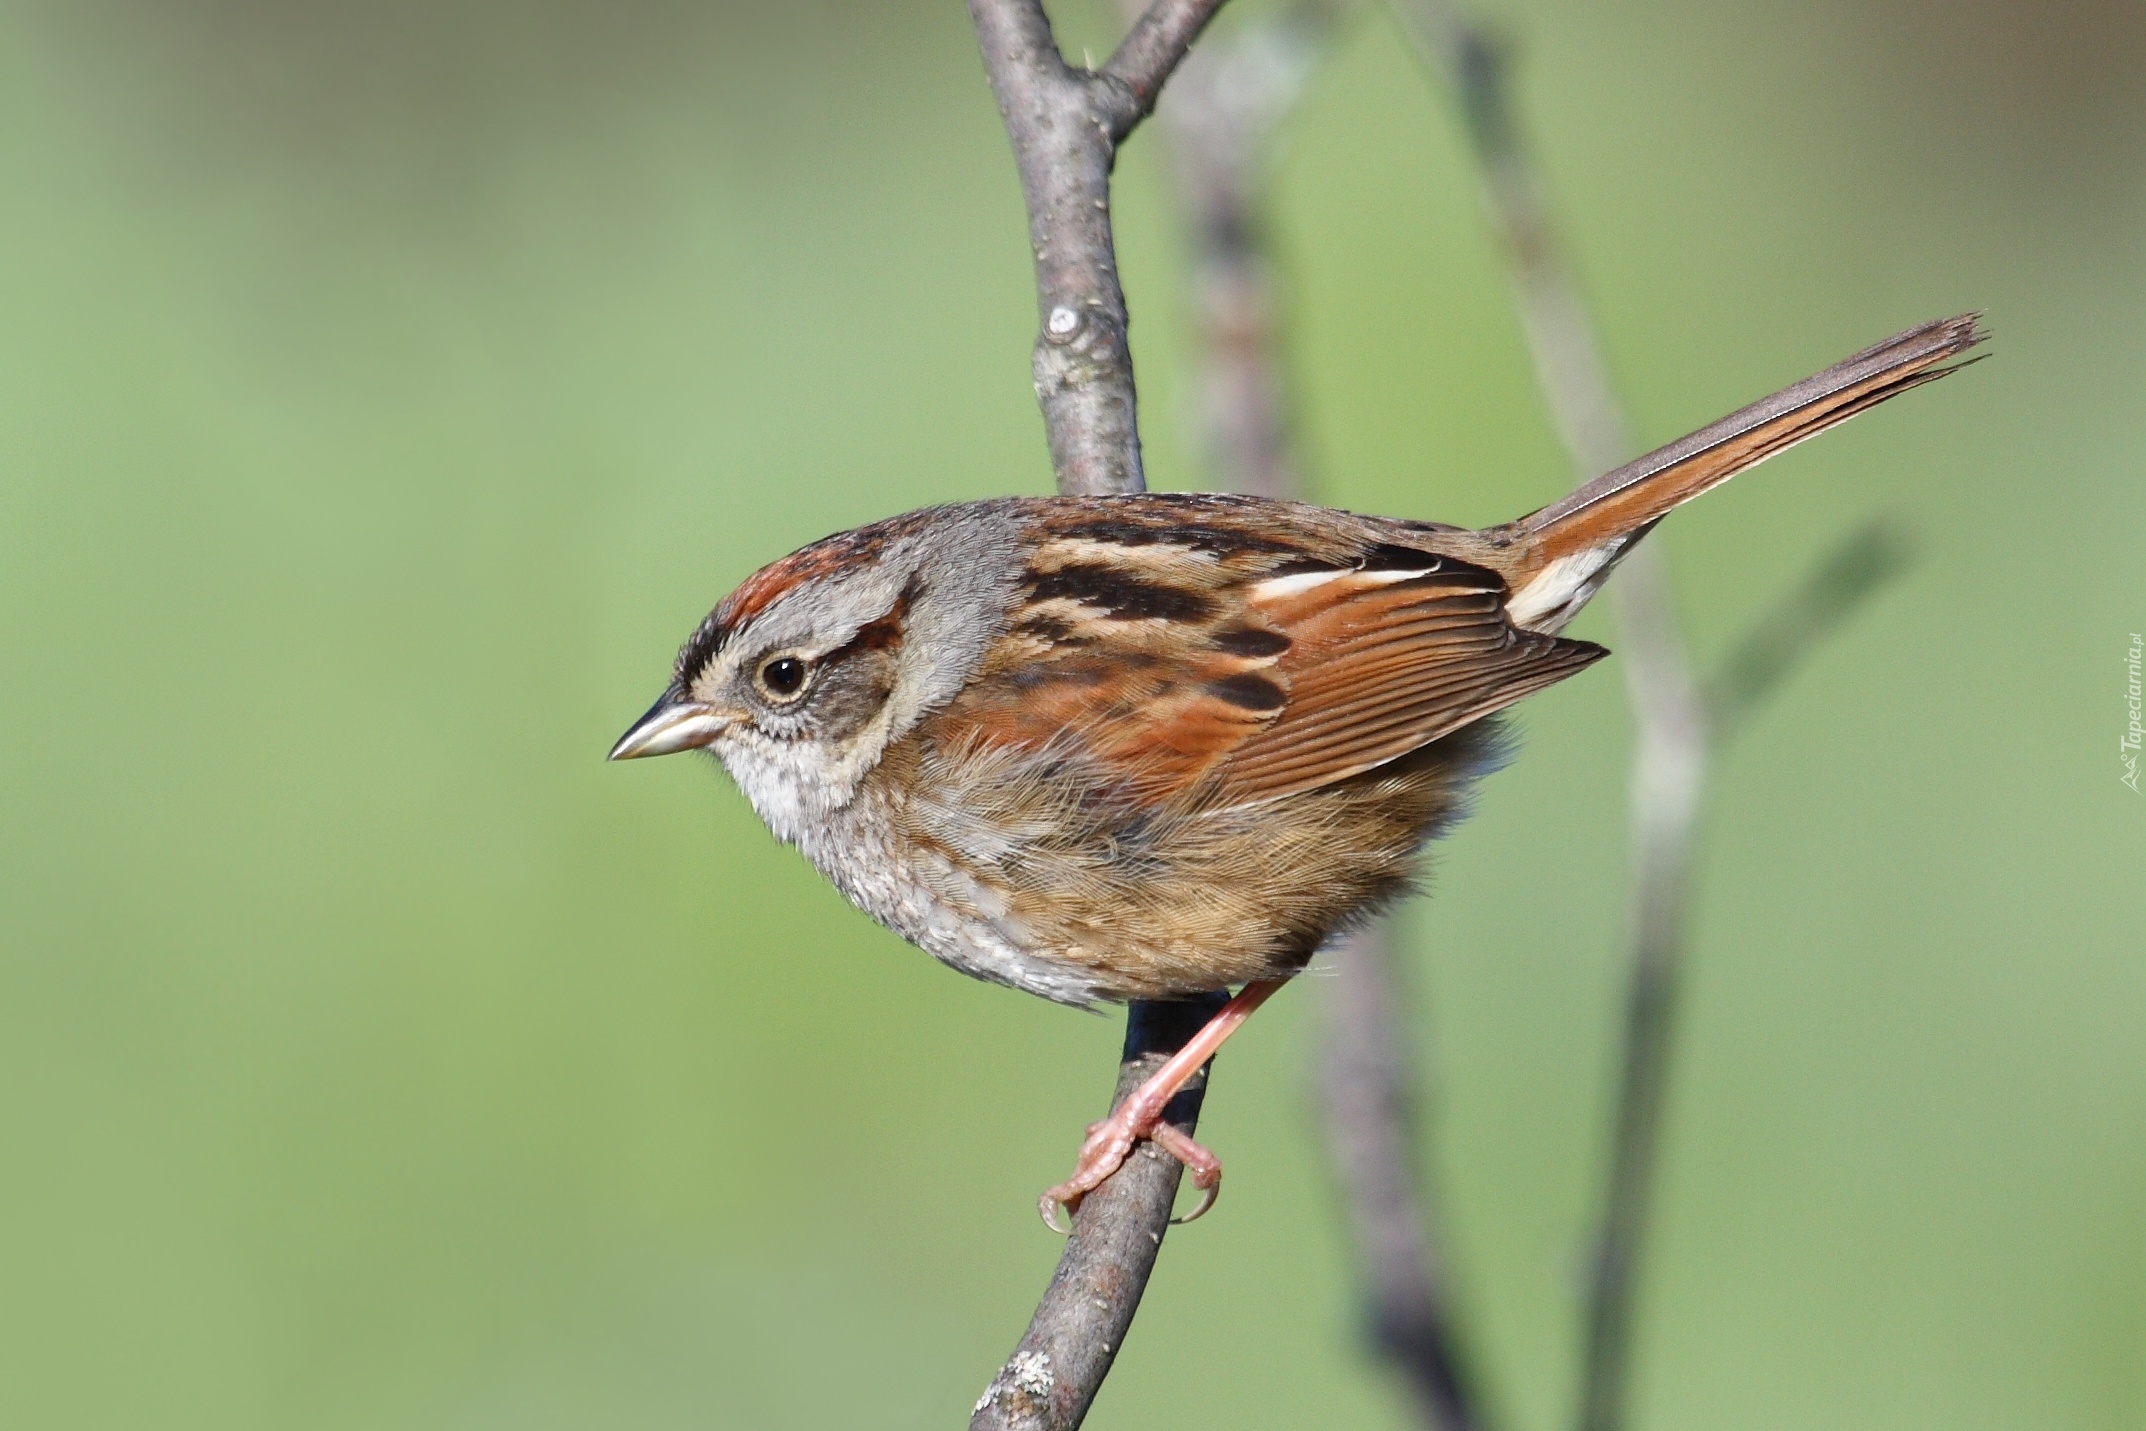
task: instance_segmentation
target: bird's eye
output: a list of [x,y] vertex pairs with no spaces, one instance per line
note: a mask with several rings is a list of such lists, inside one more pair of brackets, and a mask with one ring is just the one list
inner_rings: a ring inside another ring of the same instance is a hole
[[758,672],[757,681],[763,692],[772,699],[785,702],[796,698],[804,688],[810,670],[803,659],[787,655],[773,658],[762,664]]

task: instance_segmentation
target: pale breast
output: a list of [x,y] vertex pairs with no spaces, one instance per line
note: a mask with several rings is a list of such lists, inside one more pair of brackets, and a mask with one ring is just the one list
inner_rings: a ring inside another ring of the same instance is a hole
[[1003,891],[978,874],[979,865],[940,846],[913,838],[914,821],[906,807],[913,797],[875,771],[846,808],[797,841],[801,852],[864,913],[946,964],[973,977],[1018,988],[1061,1003],[1086,1007],[1101,999],[1124,999],[1082,964],[1050,956],[1011,907]]
[[1501,743],[1493,725],[1482,722],[1369,774],[1254,808],[1216,808],[1193,802],[1162,810],[1117,798],[1073,757],[1050,758],[970,743],[946,750],[921,737],[898,745],[860,793],[855,840],[872,844],[872,858],[851,860],[852,844],[818,862],[869,913],[958,969],[1068,1002],[1177,997],[1297,972],[1325,940],[1408,888],[1422,842],[1458,814],[1472,780],[1494,765]]

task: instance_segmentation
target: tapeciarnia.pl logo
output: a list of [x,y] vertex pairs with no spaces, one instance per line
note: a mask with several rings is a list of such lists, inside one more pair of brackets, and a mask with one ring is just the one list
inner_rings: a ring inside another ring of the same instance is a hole
[[2120,740],[2119,752],[2123,770],[2120,781],[2136,793],[2140,793],[2139,757],[2142,741],[2142,687],[2142,656],[2146,656],[2146,638],[2139,633],[2131,633],[2127,661],[2128,679],[2126,701],[2128,716],[2126,730]]

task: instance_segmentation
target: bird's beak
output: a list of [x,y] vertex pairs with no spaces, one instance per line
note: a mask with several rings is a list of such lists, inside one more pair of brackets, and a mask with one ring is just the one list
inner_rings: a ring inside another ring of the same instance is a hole
[[606,759],[613,761],[669,754],[710,745],[732,722],[731,716],[706,704],[689,700],[674,688],[665,693],[616,743]]

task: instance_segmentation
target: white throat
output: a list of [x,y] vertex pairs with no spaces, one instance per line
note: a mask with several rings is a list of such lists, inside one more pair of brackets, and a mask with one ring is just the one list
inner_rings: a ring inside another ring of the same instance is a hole
[[850,805],[864,776],[876,765],[885,745],[884,713],[853,741],[842,758],[830,761],[828,749],[816,742],[779,741],[751,731],[740,731],[716,744],[715,753],[761,819],[781,841],[805,847],[830,818]]

